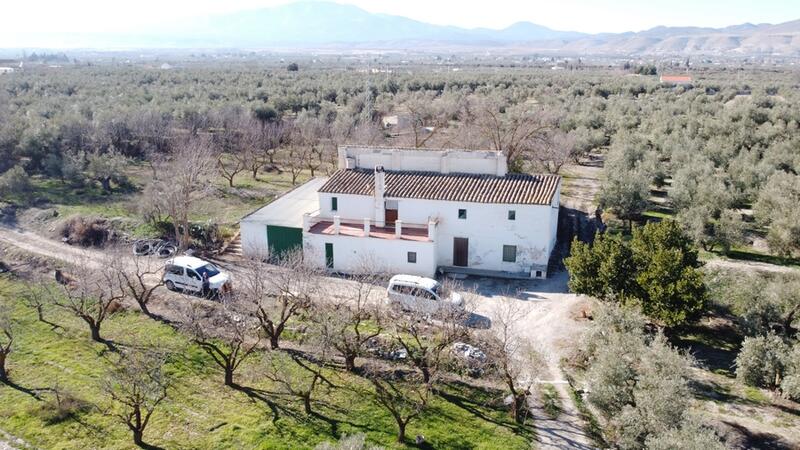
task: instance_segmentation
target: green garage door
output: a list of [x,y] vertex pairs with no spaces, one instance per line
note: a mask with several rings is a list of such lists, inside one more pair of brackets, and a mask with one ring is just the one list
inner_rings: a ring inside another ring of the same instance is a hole
[[267,240],[271,257],[279,257],[284,254],[302,247],[302,229],[298,228],[267,225]]

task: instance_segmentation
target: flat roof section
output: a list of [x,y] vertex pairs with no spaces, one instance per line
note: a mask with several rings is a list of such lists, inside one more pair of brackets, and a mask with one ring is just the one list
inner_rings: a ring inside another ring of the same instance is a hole
[[304,214],[316,212],[319,208],[318,197],[318,190],[328,181],[328,177],[318,177],[307,182],[282,195],[269,204],[244,217],[240,222],[254,222],[287,227],[302,228]]

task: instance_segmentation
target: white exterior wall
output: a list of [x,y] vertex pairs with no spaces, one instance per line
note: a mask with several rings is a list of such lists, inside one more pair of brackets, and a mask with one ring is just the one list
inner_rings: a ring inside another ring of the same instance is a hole
[[[555,246],[557,234],[559,196],[557,191],[550,205],[490,204],[397,198],[386,198],[398,202],[398,220],[408,224],[426,224],[431,220],[438,221],[435,246],[411,241],[358,238],[343,236],[304,235],[305,244],[315,244],[322,248],[323,256],[316,256],[324,266],[324,243],[320,244],[316,238],[334,242],[335,252],[334,260],[337,270],[346,271],[365,255],[377,255],[375,259],[387,265],[384,269],[393,273],[425,274],[434,272],[437,266],[453,266],[453,241],[456,236],[469,239],[468,256],[468,267],[477,269],[518,273],[541,270],[546,271],[550,255]],[[331,219],[334,214],[330,209],[330,197],[338,197],[338,214],[342,220],[360,221],[367,217],[372,219],[374,199],[370,196],[320,194],[320,217]],[[517,262],[502,261],[503,245],[517,245]],[[418,261],[416,265],[406,263],[406,251],[418,251]],[[458,209],[467,209],[467,219],[458,219]],[[509,210],[515,211],[515,220],[508,220]],[[341,265],[337,259],[339,254],[343,254]],[[411,249],[415,244],[419,250]]]
[[[437,241],[437,264],[441,266],[453,266],[453,239],[457,237],[469,238],[468,249],[468,267],[479,269],[512,272],[526,272],[532,270],[545,270],[555,242],[555,227],[558,210],[546,205],[489,204],[409,199],[398,199],[398,219],[410,223],[426,223],[429,216],[438,220]],[[502,261],[503,245],[517,245],[517,261],[514,263]],[[458,209],[467,209],[467,219],[458,219]],[[516,211],[516,220],[508,220],[508,210]]]
[[[405,240],[400,240],[304,233],[303,238],[304,257],[318,267],[325,267],[325,243],[333,243],[334,271],[356,273],[367,267],[372,271],[396,274],[402,273],[430,277],[434,276],[437,268],[436,259],[436,243]],[[417,253],[417,263],[407,263],[407,254],[410,250]]]
[[[444,150],[394,149],[378,147],[344,146],[339,148],[339,169],[358,168],[372,170],[381,165],[385,170],[398,171],[430,171],[444,173],[456,173],[487,174],[504,177],[507,173],[507,161],[502,152],[488,151]],[[348,158],[355,166],[348,167]]]
[[[353,219],[361,221],[365,218],[374,219],[374,197],[348,194],[341,194],[319,193],[319,216],[325,218],[331,218],[336,215],[340,216],[343,219]],[[337,211],[331,211],[331,197],[337,197]]]
[[240,231],[242,250],[245,256],[251,257],[264,256],[268,253],[267,230],[267,224],[262,222],[252,221],[242,221],[240,224]]
[[555,247],[557,242],[558,220],[560,209],[560,196],[561,182],[559,179],[559,184],[553,197],[553,200],[550,205],[551,209],[551,213],[550,236],[551,240],[548,254],[552,252]]

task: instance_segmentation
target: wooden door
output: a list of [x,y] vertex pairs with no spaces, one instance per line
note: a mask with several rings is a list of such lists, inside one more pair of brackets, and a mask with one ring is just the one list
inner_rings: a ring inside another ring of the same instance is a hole
[[453,265],[461,267],[468,267],[468,238],[454,238],[453,253]]
[[385,209],[385,222],[387,227],[394,227],[395,223],[398,218],[398,210],[396,209]]

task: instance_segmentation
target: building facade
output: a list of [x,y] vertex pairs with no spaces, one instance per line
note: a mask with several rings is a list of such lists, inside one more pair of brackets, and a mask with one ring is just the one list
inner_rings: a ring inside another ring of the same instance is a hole
[[[560,176],[508,174],[506,160],[500,152],[470,151],[439,151],[347,146],[339,149],[339,169],[324,182],[316,181],[317,201],[309,204],[302,216],[301,241],[304,257],[318,266],[341,272],[356,272],[364,270],[432,276],[439,271],[538,277],[546,277],[549,258],[555,246],[559,210]],[[243,246],[286,248],[283,244],[273,246],[261,225],[244,219],[242,227]],[[266,240],[245,235],[245,230],[264,236]]]

